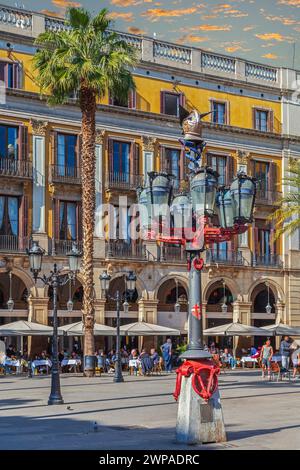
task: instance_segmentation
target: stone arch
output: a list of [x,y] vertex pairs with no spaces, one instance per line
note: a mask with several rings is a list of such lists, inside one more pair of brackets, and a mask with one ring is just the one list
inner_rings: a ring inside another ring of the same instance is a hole
[[161,278],[159,282],[157,283],[155,288],[154,291],[154,299],[158,301],[158,293],[161,286],[167,281],[177,279],[179,283],[183,284],[181,285],[185,288],[187,295],[189,291],[188,286],[188,278],[182,274],[178,273],[169,273]]
[[274,294],[275,298],[275,302],[280,302],[285,303],[285,296],[283,291],[280,285],[273,280],[268,278],[261,278],[252,283],[248,291],[247,297],[245,301],[252,302],[253,292],[254,294],[256,287],[262,284],[265,285],[268,283]]
[[[28,281],[28,277],[20,275],[20,270],[16,269],[12,269],[12,298],[14,302],[14,310],[28,310],[28,297],[30,293],[30,285]],[[0,271],[0,285],[1,293],[0,298],[1,304],[0,308],[7,309],[7,303],[9,296],[9,280],[8,271]],[[27,283],[23,281],[27,279]]]
[[[147,294],[147,288],[144,281],[142,280],[140,276],[136,275],[137,279],[136,280],[136,289],[138,293],[138,297],[139,299],[143,297],[143,292],[146,292]],[[110,285],[115,279],[123,277],[126,273],[124,272],[118,272],[111,275],[111,278]]]
[[203,294],[202,295],[203,299],[205,302],[207,301],[209,296],[216,285],[220,285],[223,279],[225,282],[226,286],[230,291],[233,297],[233,301],[235,301],[240,294],[240,289],[238,285],[235,281],[230,278],[226,276],[217,276],[219,277],[215,277],[212,281],[207,284],[203,290]]
[[[211,313],[221,312],[222,310],[221,306],[225,303],[227,305],[228,313],[233,313],[233,303],[236,299],[231,289],[231,285],[229,285],[224,278],[220,278],[219,280],[215,280],[210,284],[206,290],[204,299],[206,303],[206,312],[213,312]],[[224,296],[224,292],[223,279],[225,280],[225,298]]]

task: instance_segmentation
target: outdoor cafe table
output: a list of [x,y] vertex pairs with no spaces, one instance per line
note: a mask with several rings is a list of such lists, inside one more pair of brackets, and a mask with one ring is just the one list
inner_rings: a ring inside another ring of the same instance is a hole
[[70,366],[75,366],[74,368],[76,372],[76,367],[81,365],[81,360],[79,359],[68,359],[66,358],[61,361],[61,367]]
[[42,366],[46,366],[47,374],[49,373],[49,368],[53,367],[52,366],[52,362],[48,359],[44,360],[37,360],[33,361],[31,365],[33,374],[36,368],[37,369]]
[[242,366],[243,368],[245,367],[245,363],[250,363],[251,361],[251,364],[252,362],[254,369],[257,363],[258,362],[256,358],[252,358],[251,356],[243,356],[241,359]]
[[17,374],[21,373],[21,365],[22,367],[21,360],[19,359],[12,359],[6,358],[3,364],[6,370],[8,366],[8,368],[14,367],[16,368],[16,372]]

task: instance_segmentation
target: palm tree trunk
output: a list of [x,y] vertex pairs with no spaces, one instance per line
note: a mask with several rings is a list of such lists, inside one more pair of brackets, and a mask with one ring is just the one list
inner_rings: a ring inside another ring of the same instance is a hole
[[[93,356],[95,351],[94,340],[94,298],[93,245],[94,225],[95,203],[95,126],[96,100],[95,93],[90,89],[82,85],[80,96],[80,103],[82,115],[82,138],[81,161],[82,191],[82,216],[83,238],[83,260],[82,264],[83,286],[84,295],[83,298],[83,319],[85,331],[84,340],[84,356]],[[94,375],[94,370],[85,366],[84,369],[84,375],[90,377]]]

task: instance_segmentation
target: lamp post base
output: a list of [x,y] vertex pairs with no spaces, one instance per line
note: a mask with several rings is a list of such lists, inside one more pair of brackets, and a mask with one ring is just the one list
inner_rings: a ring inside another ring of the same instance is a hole
[[195,360],[210,359],[212,356],[210,352],[203,349],[187,349],[185,352],[180,355],[180,359]]
[[114,376],[113,382],[114,381],[115,383],[119,383],[124,382],[124,380],[123,376]]
[[226,434],[220,397],[218,389],[207,402],[194,392],[192,385],[192,376],[187,377],[182,377],[181,392],[179,398],[176,432],[176,442],[191,445],[209,443],[222,442],[226,442]]
[[64,400],[63,400],[62,396],[58,395],[54,396],[50,396],[48,401],[48,405],[55,405],[64,404]]

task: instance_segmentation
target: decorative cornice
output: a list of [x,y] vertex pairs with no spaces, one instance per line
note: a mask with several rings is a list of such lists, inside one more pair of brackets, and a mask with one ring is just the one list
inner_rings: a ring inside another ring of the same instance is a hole
[[239,150],[237,150],[237,162],[240,164],[247,165],[251,157],[250,153],[245,151]]
[[48,124],[48,122],[39,120],[31,119],[30,122],[32,129],[33,134],[39,136],[45,136],[47,130]]
[[145,151],[149,151],[153,152],[155,150],[155,146],[157,141],[157,138],[156,137],[148,136],[142,136],[142,140],[143,150]]
[[97,129],[96,132],[95,137],[95,141],[96,145],[102,145],[104,141],[104,139],[105,131],[103,130]]

